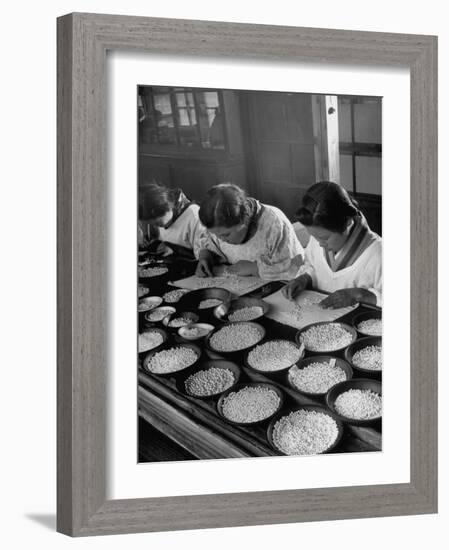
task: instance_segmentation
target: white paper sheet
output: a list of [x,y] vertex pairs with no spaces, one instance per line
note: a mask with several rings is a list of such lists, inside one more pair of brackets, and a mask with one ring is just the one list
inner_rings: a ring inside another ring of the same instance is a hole
[[300,329],[312,323],[324,321],[333,321],[348,313],[357,307],[356,305],[338,309],[323,309],[317,304],[327,296],[325,294],[315,291],[304,290],[294,303],[286,298],[282,295],[282,289],[263,299],[270,305],[270,309],[265,316],[281,323]]
[[214,287],[223,288],[239,296],[253,291],[267,283],[268,282],[256,277],[250,276],[246,277],[235,275],[227,275],[229,276],[209,277],[203,277],[191,276],[187,278],[169,283],[174,286],[191,290],[194,290]]

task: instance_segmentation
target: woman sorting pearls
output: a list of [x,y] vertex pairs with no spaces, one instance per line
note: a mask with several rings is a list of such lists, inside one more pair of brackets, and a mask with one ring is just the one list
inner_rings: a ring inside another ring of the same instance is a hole
[[275,207],[263,204],[257,200],[246,195],[245,191],[236,185],[229,183],[222,183],[211,188],[200,205],[199,216],[201,222],[207,229],[207,233],[202,237],[196,276],[219,276],[225,274],[245,276],[258,276],[266,280],[290,279],[296,276],[303,263],[303,249],[296,236],[292,225],[282,211]]
[[382,306],[382,242],[380,237],[370,229],[356,202],[352,199],[344,188],[334,182],[319,182],[308,189],[302,200],[302,206],[297,213],[297,218],[307,229],[311,237],[305,251],[305,262],[310,265],[311,269],[290,282],[283,289],[284,296],[293,301],[308,286],[331,293],[319,305],[328,308],[340,308],[364,302]]
[[162,243],[157,252],[163,252],[167,246],[181,255],[198,257],[199,247],[199,240],[205,229],[201,224],[198,216],[199,206],[188,199],[181,189],[172,189],[152,182],[141,189],[139,199],[139,247],[144,248],[153,242]]

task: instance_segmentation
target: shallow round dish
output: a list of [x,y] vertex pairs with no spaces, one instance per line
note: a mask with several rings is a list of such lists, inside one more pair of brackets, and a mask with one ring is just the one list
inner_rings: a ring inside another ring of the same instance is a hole
[[[284,396],[282,391],[276,386],[272,384],[255,382],[251,383],[246,383],[238,384],[222,393],[217,403],[217,409],[218,413],[225,421],[235,425],[246,426],[262,424],[267,422],[276,414],[277,414],[282,407],[284,402]],[[262,419],[251,422],[238,422],[230,419],[223,414],[223,403],[229,394],[239,391],[246,387],[260,387],[272,390],[276,393],[279,398],[279,404],[273,412]]]
[[240,322],[233,319],[229,319],[229,316],[240,310],[245,308],[256,307],[261,309],[260,314],[242,322],[246,322],[258,319],[264,316],[269,311],[269,304],[261,299],[249,297],[241,297],[234,300],[222,304],[214,308],[214,316],[221,321],[226,322]]
[[[138,341],[138,352],[140,357],[144,356],[146,353],[151,352],[155,352],[159,350],[159,349],[163,347],[168,338],[168,335],[166,331],[162,329],[156,327],[152,327],[143,331],[143,332],[139,334]],[[150,349],[145,349],[141,351],[139,346],[140,340],[140,336],[143,334],[148,333],[152,333],[150,332],[155,332],[160,334],[163,338],[162,342],[155,347]]]
[[211,306],[210,308],[199,308],[202,301],[215,299],[223,301],[221,303],[227,303],[231,300],[232,296],[228,290],[220,288],[211,287],[192,291],[182,297],[178,302],[178,306],[180,309],[191,310],[197,310],[200,312],[212,312],[215,306]]
[[[208,334],[215,328],[213,325],[206,323],[193,323],[189,325],[178,329],[178,335],[183,338],[190,341],[195,341],[200,340],[207,337]],[[196,330],[197,334],[192,333]]]
[[277,413],[271,420],[267,429],[267,439],[273,450],[281,455],[296,456],[313,456],[308,454],[300,455],[289,455],[279,448],[277,446],[274,441],[273,434],[274,428],[278,421],[292,413],[302,410],[309,411],[314,411],[322,413],[328,416],[334,420],[337,426],[337,436],[333,443],[320,453],[315,454],[326,454],[331,452],[338,446],[343,434],[343,425],[340,419],[333,413],[327,409],[321,406],[307,405],[288,408],[290,409]]
[[353,357],[355,353],[369,346],[378,346],[382,347],[382,337],[365,337],[359,339],[348,347],[345,351],[345,358],[347,362],[351,365],[355,372],[356,372],[363,376],[368,375],[375,376],[379,378],[382,374],[382,369],[378,370],[372,369],[366,369],[358,366],[353,363]]
[[357,339],[357,333],[355,329],[351,326],[345,323],[340,322],[336,321],[332,322],[324,321],[326,322],[321,322],[313,323],[304,327],[295,334],[295,340],[300,347],[302,343],[301,335],[311,328],[316,326],[329,325],[337,325],[347,331],[351,336],[351,340],[347,343],[331,350],[327,349],[317,350],[313,350],[308,347],[304,345],[308,353],[317,355],[321,355],[338,352],[343,350]]
[[291,388],[304,395],[314,397],[324,397],[329,389],[323,392],[308,392],[297,387],[292,380],[292,369],[297,368],[302,370],[303,369],[314,363],[328,363],[333,360],[335,360],[335,365],[344,371],[347,380],[351,379],[353,375],[353,371],[350,365],[344,360],[338,357],[334,357],[329,355],[313,355],[313,356],[301,359],[297,364],[290,367],[287,376],[287,380]]
[[[236,363],[225,360],[209,360],[200,363],[186,373],[182,373],[176,380],[176,385],[179,392],[191,397],[198,399],[213,399],[218,397],[226,391],[231,389],[237,385],[240,379],[241,373],[241,369]],[[186,387],[186,382],[189,377],[201,371],[205,371],[213,368],[231,371],[234,377],[234,381],[230,387],[225,390],[207,395],[196,395],[189,392]]]
[[[157,296],[149,296],[143,298],[139,300],[138,309],[138,313],[143,313],[154,309],[159,306],[162,302],[163,301],[161,297]],[[144,307],[145,309],[142,308]]]
[[[172,315],[176,312],[176,308],[169,306],[161,306],[163,307],[158,307],[146,313],[144,317],[147,322],[154,323],[159,323],[163,322],[164,318]],[[160,312],[161,318],[155,316]],[[153,314],[154,316],[156,317],[152,318]],[[164,315],[161,314],[164,313]]]
[[[304,349],[302,349],[294,342],[285,338],[271,338],[269,339],[265,339],[252,347],[252,348],[245,353],[244,361],[246,366],[254,372],[268,376],[271,375],[278,375],[283,374],[295,364],[303,358],[304,354]],[[252,365],[249,361],[249,356],[257,347],[272,343],[284,343],[284,342],[292,346],[297,352],[297,359],[294,361],[287,364],[280,369],[272,370],[265,370],[259,369]]]
[[[149,373],[156,376],[160,376],[165,378],[170,377],[176,376],[182,372],[190,372],[198,363],[201,359],[202,352],[201,348],[191,343],[185,342],[187,343],[178,343],[170,345],[165,345],[157,350],[153,350],[147,353],[144,358],[142,367]],[[181,368],[177,370],[173,370],[165,372],[155,372],[150,370],[148,366],[153,356],[157,353],[169,350],[175,348],[177,349],[182,348],[187,348],[193,350],[197,356],[196,360],[188,366]]]
[[162,324],[169,330],[177,332],[180,326],[172,326],[171,324],[174,320],[179,319],[185,319],[186,323],[182,326],[188,326],[198,321],[199,317],[196,313],[187,311],[183,312],[177,312],[168,315],[162,320]]
[[149,294],[150,290],[148,287],[139,284],[138,287],[138,297],[139,301],[140,299],[145,297]]
[[349,424],[361,426],[371,425],[381,419],[381,415],[367,419],[356,419],[347,417],[338,413],[335,408],[335,401],[339,395],[351,389],[366,390],[370,390],[382,396],[382,387],[381,382],[373,379],[361,378],[354,378],[340,383],[332,387],[326,394],[326,403],[330,410],[342,421]]
[[[261,325],[257,323],[253,322],[239,322],[237,323],[226,323],[214,329],[206,338],[206,345],[208,349],[215,353],[222,354],[230,354],[241,353],[256,345],[264,339],[266,332],[265,328]],[[211,344],[211,340],[214,335],[226,327],[237,327],[240,332],[243,325],[249,325],[255,328],[259,331],[260,337],[256,342],[248,342],[245,346],[238,349],[230,350],[228,351],[217,349]]]
[[352,323],[354,327],[361,336],[381,337],[381,335],[371,334],[362,330],[358,327],[361,322],[373,319],[378,320],[382,320],[382,311],[371,310],[373,311],[366,311],[358,314],[353,317]]

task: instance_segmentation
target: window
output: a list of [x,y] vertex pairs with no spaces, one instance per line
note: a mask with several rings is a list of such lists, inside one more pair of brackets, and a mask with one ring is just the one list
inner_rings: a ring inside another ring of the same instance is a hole
[[155,150],[165,150],[171,152],[219,150],[225,150],[226,146],[223,102],[221,92],[217,90],[211,90],[183,88],[139,86],[139,92],[138,102],[139,136],[141,146]]
[[382,172],[381,168],[382,152],[381,98],[375,97],[347,96],[338,96],[339,138],[340,168],[340,182],[347,190],[357,194],[364,194],[381,195],[381,181]]

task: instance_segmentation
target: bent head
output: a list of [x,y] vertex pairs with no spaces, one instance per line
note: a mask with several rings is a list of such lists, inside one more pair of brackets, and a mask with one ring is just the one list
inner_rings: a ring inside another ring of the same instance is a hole
[[356,201],[352,199],[344,188],[334,182],[319,182],[309,188],[302,200],[302,206],[296,214],[296,219],[306,227],[311,236],[315,238],[322,247],[333,252],[337,252],[341,249],[349,234],[354,219],[359,213]]
[[173,190],[153,182],[144,186],[140,193],[139,200],[139,219],[154,226],[163,228],[170,224],[173,218],[174,212],[174,203]]
[[245,191],[236,185],[229,183],[224,183],[212,187],[207,193],[200,206],[199,215],[200,220],[203,225],[220,240],[232,244],[241,244],[244,240],[247,233],[250,220],[250,209]]

